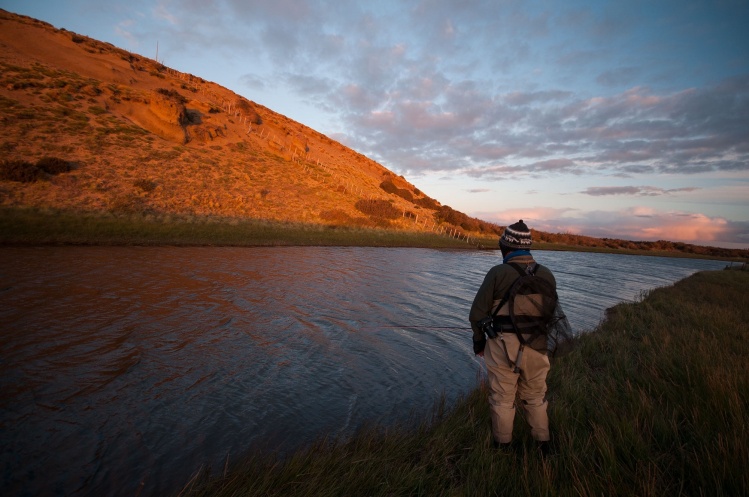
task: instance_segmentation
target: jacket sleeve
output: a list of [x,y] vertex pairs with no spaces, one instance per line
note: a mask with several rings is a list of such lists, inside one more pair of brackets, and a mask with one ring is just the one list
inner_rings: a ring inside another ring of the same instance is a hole
[[484,339],[484,333],[477,328],[476,323],[485,317],[489,316],[494,302],[495,289],[497,285],[497,267],[493,267],[486,275],[475,296],[469,315],[469,319],[473,333],[473,341],[479,341]]

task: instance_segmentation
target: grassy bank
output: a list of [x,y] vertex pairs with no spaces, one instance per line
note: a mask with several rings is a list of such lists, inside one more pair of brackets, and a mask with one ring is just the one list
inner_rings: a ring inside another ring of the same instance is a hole
[[647,496],[676,495],[748,495],[749,489],[749,369],[745,364],[749,353],[749,273],[738,271],[701,272],[670,287],[653,290],[641,302],[617,305],[597,331],[578,338],[570,350],[554,359],[549,384],[554,454],[545,460],[539,457],[523,420],[516,417],[516,451],[512,454],[501,454],[492,449],[485,386],[481,385],[454,406],[439,408],[416,428],[367,429],[351,440],[339,443],[323,442],[282,461],[255,457],[196,477],[182,490],[181,495],[199,496],[420,495],[544,495],[555,496],[630,495]]
[[445,236],[423,232],[400,231],[370,228],[354,228],[309,224],[182,216],[167,216],[153,217],[138,215],[75,214],[58,211],[45,211],[10,209],[2,209],[0,213],[0,245],[183,245],[248,246],[356,246],[454,248],[473,248],[472,244]]
[[[30,246],[51,245],[150,246],[345,246],[498,249],[498,237],[485,235],[479,238],[473,236],[468,240],[425,231],[409,231],[389,229],[339,226],[203,216],[195,216],[89,213],[49,210],[0,208],[0,245],[21,245]],[[727,260],[746,262],[746,258],[708,255],[673,251],[639,250],[565,245],[545,242],[534,242],[534,250],[571,251]]]

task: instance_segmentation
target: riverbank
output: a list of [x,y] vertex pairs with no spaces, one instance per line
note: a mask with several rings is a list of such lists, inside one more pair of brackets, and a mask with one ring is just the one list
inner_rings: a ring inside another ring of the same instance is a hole
[[649,292],[640,302],[616,305],[596,331],[577,338],[572,348],[554,359],[548,385],[554,454],[546,459],[539,458],[527,427],[519,415],[516,419],[516,446],[513,454],[499,454],[492,448],[485,384],[480,385],[454,406],[437,406],[431,416],[409,427],[367,428],[345,443],[325,440],[282,461],[252,456],[195,476],[179,493],[184,496],[275,495],[606,495],[745,495],[749,490],[749,372],[745,366],[749,350],[749,275],[742,271],[700,272],[673,285]]
[[374,228],[335,226],[316,224],[288,223],[272,221],[183,216],[120,216],[101,214],[74,214],[58,211],[45,212],[33,210],[0,209],[0,245],[32,246],[55,245],[152,246],[358,246],[385,247],[458,248],[475,248],[479,242],[471,243],[467,241],[429,232],[402,231]]
[[[498,249],[496,236],[453,236],[426,231],[411,231],[377,228],[355,227],[213,217],[120,215],[97,213],[71,213],[66,211],[0,208],[0,246],[96,245],[102,246],[343,246],[472,249]],[[569,251],[709,259],[742,262],[749,262],[749,257],[724,257],[665,250],[640,250],[579,246],[535,241],[534,250]]]

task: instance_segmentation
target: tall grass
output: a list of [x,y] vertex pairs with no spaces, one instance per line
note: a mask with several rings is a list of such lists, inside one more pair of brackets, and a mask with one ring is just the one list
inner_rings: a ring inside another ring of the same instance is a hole
[[[139,195],[124,195],[113,200],[110,206],[112,212],[83,212],[54,209],[0,207],[0,245],[47,245],[51,244],[100,245],[216,245],[239,246],[280,246],[293,245],[452,248],[465,248],[498,249],[498,237],[486,235],[454,238],[449,235],[422,231],[407,231],[382,227],[374,228],[356,225],[347,214],[342,217],[334,211],[325,211],[320,215],[332,224],[299,223],[216,216],[194,216],[151,212]],[[725,257],[676,252],[580,247],[540,242],[534,244],[534,250],[562,250],[674,257],[729,260]],[[146,193],[157,187],[152,180],[139,178],[133,180],[134,186]]]
[[681,495],[730,496],[749,495],[749,371],[746,361],[749,356],[749,274],[737,271],[701,272],[670,287],[650,291],[640,302],[617,305],[597,331],[580,336],[569,350],[553,360],[549,382],[553,453],[545,459],[539,456],[524,421],[517,416],[515,452],[501,453],[492,449],[486,387],[482,383],[454,406],[441,407],[416,427],[367,428],[348,441],[324,441],[284,459],[253,455],[212,473],[205,469],[182,489],[181,496],[285,496],[516,495],[569,496],[630,495],[644,496]]
[[[474,248],[466,242],[430,233],[367,228],[334,227],[325,225],[237,219],[233,218],[153,215],[139,210],[138,197],[124,199],[119,207],[120,213],[111,215],[70,213],[63,211],[41,211],[29,209],[0,209],[0,245],[46,245],[50,244],[99,245],[215,245],[238,246],[363,246],[388,247]],[[132,205],[123,205],[133,199]]]

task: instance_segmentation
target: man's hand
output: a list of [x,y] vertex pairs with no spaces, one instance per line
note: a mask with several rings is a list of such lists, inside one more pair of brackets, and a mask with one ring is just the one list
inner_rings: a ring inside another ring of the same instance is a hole
[[474,340],[473,343],[473,348],[475,355],[482,357],[483,357],[484,353],[484,349],[486,345],[486,338],[484,338],[478,341]]

